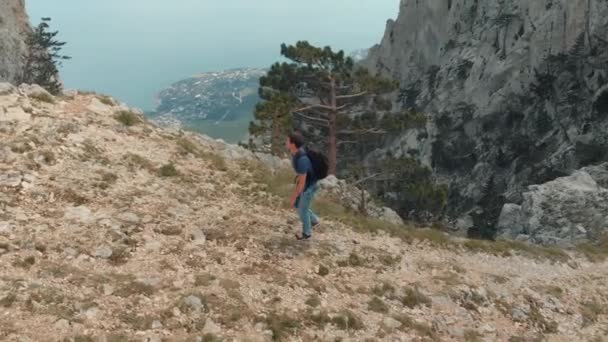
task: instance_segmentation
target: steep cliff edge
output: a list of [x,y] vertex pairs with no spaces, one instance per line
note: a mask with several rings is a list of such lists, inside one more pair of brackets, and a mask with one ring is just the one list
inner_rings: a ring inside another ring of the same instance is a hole
[[25,10],[25,4],[24,0],[4,0],[0,2],[0,81],[14,83],[18,82],[22,74],[23,67],[25,62],[26,50],[25,42],[27,35],[31,30],[29,19]]
[[364,64],[373,69],[397,78],[403,86],[397,100],[402,108],[424,112],[431,118],[423,134],[407,131],[388,148],[396,154],[407,155],[413,151],[413,156],[432,167],[438,180],[450,184],[449,215],[460,218],[459,226],[473,235],[493,236],[500,211],[505,202],[521,204],[526,186],[543,183],[569,174],[576,169],[608,160],[608,2],[601,0],[570,1],[564,0],[526,1],[430,0],[426,1],[402,0],[399,18],[388,22],[386,33],[381,43],[373,48]]

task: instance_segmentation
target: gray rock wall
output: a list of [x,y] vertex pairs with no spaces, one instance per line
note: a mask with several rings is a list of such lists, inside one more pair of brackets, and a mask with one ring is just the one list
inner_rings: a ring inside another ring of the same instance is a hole
[[18,82],[22,74],[23,68],[25,62],[26,50],[25,40],[28,34],[31,30],[28,17],[26,13],[24,0],[2,0],[0,3],[0,82],[9,82],[14,84]]
[[401,91],[395,100],[401,108],[424,112],[430,119],[423,135],[405,132],[392,143],[368,158],[380,158],[388,149],[395,155],[409,156],[409,151],[416,151],[415,158],[432,167],[438,181],[450,184],[449,215],[473,223],[462,230],[493,237],[502,206],[505,202],[520,205],[524,200],[522,193],[529,184],[540,184],[567,175],[582,167],[608,160],[608,4],[606,0],[489,1],[467,0],[402,0],[398,20],[388,22],[386,32],[380,44],[372,48],[365,65],[379,72],[395,77],[401,84]]

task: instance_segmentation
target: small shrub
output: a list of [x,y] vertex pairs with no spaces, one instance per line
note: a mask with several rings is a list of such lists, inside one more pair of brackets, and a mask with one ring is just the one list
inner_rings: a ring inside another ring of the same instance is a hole
[[484,337],[478,331],[470,329],[466,329],[464,333],[464,340],[467,342],[479,342],[483,341],[482,337]]
[[531,323],[539,329],[544,333],[557,333],[558,324],[554,321],[550,321],[545,318],[540,311],[538,303],[533,299],[529,297],[527,299],[530,305],[530,312],[528,316]]
[[145,169],[149,171],[153,171],[154,169],[152,162],[146,158],[136,154],[130,153],[123,155],[123,160],[125,160],[130,167],[135,168],[135,167],[139,169]]
[[404,290],[404,295],[401,300],[402,304],[410,308],[414,308],[418,306],[423,306],[421,305],[430,306],[431,304],[431,299],[419,291],[417,287],[411,288],[413,287],[405,287]]
[[215,279],[216,281],[216,277],[212,275],[207,273],[202,273],[204,274],[199,274],[195,276],[195,286],[202,286],[206,287],[210,285]]
[[48,150],[43,150],[45,151],[41,151],[40,154],[44,163],[48,165],[53,165],[56,163],[56,159],[54,154],[53,152]]
[[368,304],[369,311],[370,310],[379,313],[388,313],[389,309],[387,305],[378,297],[373,297]]
[[306,317],[309,322],[318,328],[323,329],[324,329],[326,325],[330,323],[332,320],[326,311],[321,311],[317,313],[312,312],[312,310],[308,310],[307,312],[307,316]]
[[54,97],[52,95],[44,93],[39,93],[35,94],[29,95],[31,96],[29,97],[40,102],[43,102],[53,104],[55,103]]
[[0,300],[0,306],[6,308],[8,308],[12,306],[13,304],[17,299],[16,295],[12,293],[9,294],[1,299]]
[[142,121],[138,114],[128,111],[121,111],[116,114],[115,114],[114,118],[119,122],[128,127],[136,125],[141,123]]
[[216,170],[224,172],[228,171],[228,166],[224,158],[221,156],[215,153],[207,152],[199,152],[199,157],[210,162],[212,167]]
[[165,227],[160,230],[160,233],[164,235],[171,236],[176,236],[181,235],[182,231],[182,229],[176,226],[168,226],[170,227]]
[[394,319],[398,321],[402,324],[400,329],[404,331],[413,330],[417,332],[419,336],[427,337],[433,341],[439,341],[439,338],[431,326],[421,323],[416,322],[410,317],[404,314],[394,316]]
[[102,181],[105,182],[110,183],[114,183],[117,181],[118,177],[116,174],[107,172],[104,172],[102,175]]
[[175,167],[174,164],[170,163],[170,164],[163,165],[158,171],[158,175],[161,177],[174,177],[179,176],[179,173]]
[[328,267],[324,266],[325,265],[320,265],[318,270],[318,274],[323,277],[328,275],[329,274],[329,270]]
[[193,142],[186,138],[182,137],[177,140],[178,150],[181,155],[185,155],[189,154],[198,155],[198,148]]
[[354,313],[348,310],[346,310],[338,315],[332,318],[332,323],[342,330],[361,330],[365,328],[362,320]]
[[34,265],[36,261],[34,256],[29,256],[21,260],[17,260],[13,262],[13,266],[23,268],[29,268],[33,265]]
[[273,341],[281,341],[285,340],[289,336],[295,334],[297,329],[300,327],[300,322],[297,320],[292,318],[288,315],[284,314],[279,314],[272,312],[266,319],[266,323],[273,334]]
[[119,284],[118,284],[117,288],[114,293],[115,296],[126,298],[131,297],[137,295],[143,295],[148,296],[152,295],[155,291],[154,287],[150,285],[137,281],[131,276],[117,275],[116,277]]
[[108,96],[104,95],[98,95],[97,97],[100,102],[105,105],[110,106],[114,106],[115,104],[113,100]]
[[608,313],[608,309],[604,306],[600,304],[595,301],[590,301],[592,302],[587,302],[582,304],[580,309],[582,314],[583,320],[585,326],[592,324],[598,321],[598,318],[600,315]]
[[386,282],[379,286],[375,286],[372,290],[372,294],[373,292],[376,296],[383,297],[392,298],[395,294],[396,290],[394,286]]
[[311,296],[306,300],[305,304],[312,307],[316,307],[320,305],[321,305],[320,297],[316,294],[315,294]]
[[606,235],[599,239],[599,240],[596,244],[588,243],[582,244],[577,246],[576,250],[581,253],[585,256],[592,262],[601,262],[605,261],[608,257],[608,235]]

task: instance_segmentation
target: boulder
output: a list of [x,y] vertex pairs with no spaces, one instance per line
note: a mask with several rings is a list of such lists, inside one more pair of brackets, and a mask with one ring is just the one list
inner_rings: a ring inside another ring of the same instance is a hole
[[608,188],[601,186],[598,181],[603,185],[608,177],[608,162],[602,165],[584,168],[575,172],[571,176],[559,178],[541,185],[531,185],[528,191],[523,193],[524,202],[520,206],[510,203],[504,205],[499,220],[499,237],[503,239],[517,239],[545,245],[571,246],[584,242],[595,242],[608,233]]

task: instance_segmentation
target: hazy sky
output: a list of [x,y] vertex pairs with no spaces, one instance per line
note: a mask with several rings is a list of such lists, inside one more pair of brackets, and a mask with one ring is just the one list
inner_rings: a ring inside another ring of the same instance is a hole
[[124,0],[26,0],[31,21],[36,26],[42,17],[52,17],[52,27],[60,31],[60,39],[67,42],[64,52],[73,57],[61,70],[66,87],[93,90],[109,94],[138,107],[153,109],[153,97],[158,91],[174,82],[199,72],[221,70],[238,67],[267,67],[279,58],[280,44],[306,40],[319,45],[328,45],[347,52],[379,43],[384,32],[386,20],[397,16],[399,0]]

